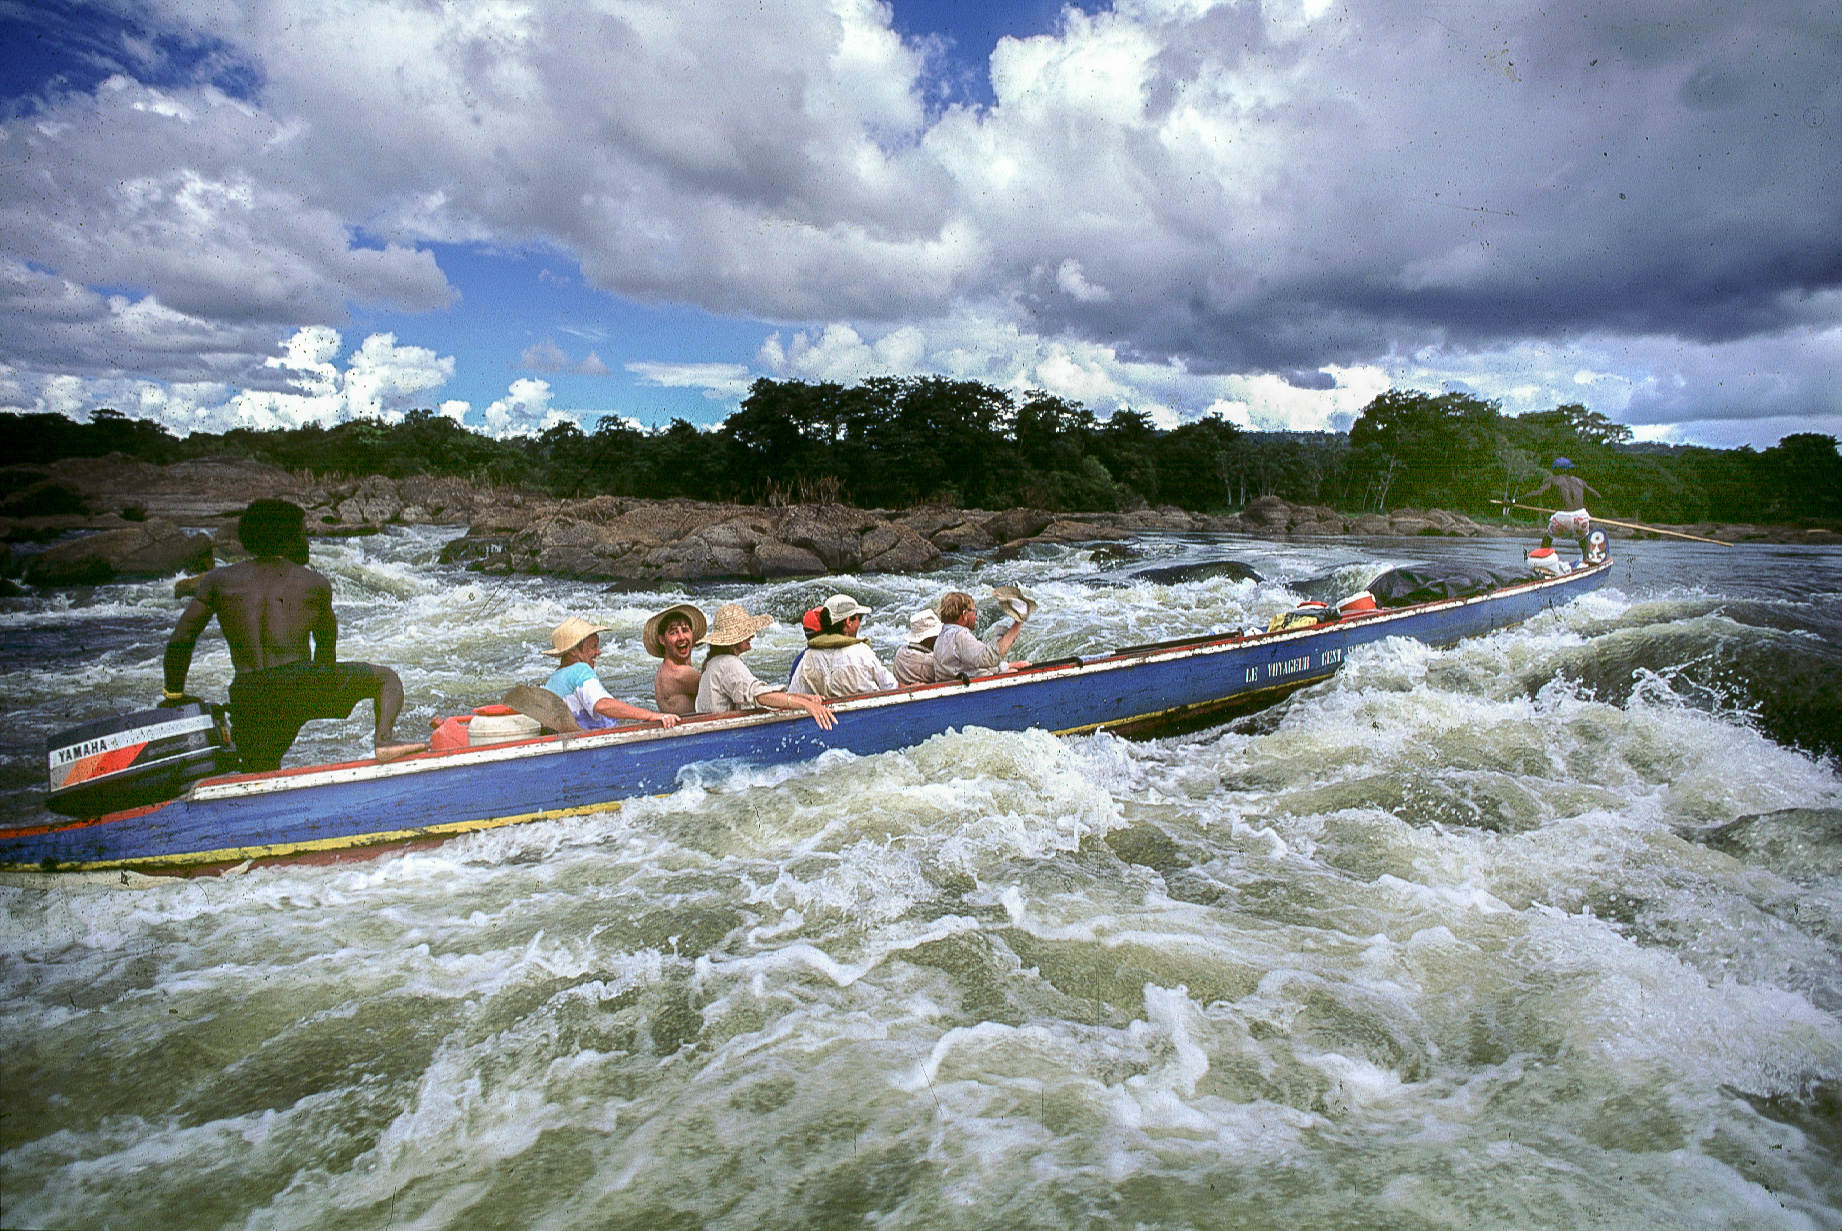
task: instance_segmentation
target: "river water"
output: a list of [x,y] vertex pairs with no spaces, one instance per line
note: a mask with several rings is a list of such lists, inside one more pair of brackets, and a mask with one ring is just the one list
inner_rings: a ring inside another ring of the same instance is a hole
[[[1446,1227],[1842,1227],[1842,550],[1621,541],[1608,588],[1521,627],[1443,651],[1394,640],[1353,652],[1339,677],[1241,723],[1163,742],[959,730],[902,751],[773,769],[691,764],[672,795],[365,862],[265,869],[144,888],[4,885],[0,1226],[125,1228]],[[1175,538],[1142,542],[1136,561],[1071,547],[921,578],[876,577],[695,590],[706,611],[737,596],[779,618],[748,658],[759,675],[785,677],[802,608],[843,587],[876,609],[865,627],[886,660],[904,637],[907,613],[953,585],[1019,584],[1043,603],[1017,652],[1043,658],[1258,622],[1308,596],[1337,597],[1389,565],[1442,556],[1508,565],[1520,546],[1509,541],[1333,540],[1294,545]],[[334,578],[345,656],[395,664],[410,696],[399,734],[543,676],[548,628],[572,612],[612,625],[600,671],[620,696],[649,694],[641,622],[683,593],[608,594],[589,584],[484,578],[436,564],[442,533],[423,529],[316,546],[314,564]],[[166,583],[0,602],[7,721],[0,752],[0,815],[36,812],[45,733],[157,697],[160,648],[177,610]],[[363,755],[370,731],[364,716],[311,726],[288,763]],[[1267,578],[1149,584],[1135,568],[1228,556]],[[221,698],[231,668],[215,631],[199,646],[193,688]]]

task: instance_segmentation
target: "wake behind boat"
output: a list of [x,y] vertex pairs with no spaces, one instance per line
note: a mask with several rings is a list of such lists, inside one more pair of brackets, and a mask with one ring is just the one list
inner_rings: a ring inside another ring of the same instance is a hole
[[867,755],[909,746],[953,728],[1044,729],[1061,735],[1105,730],[1129,737],[1153,737],[1200,729],[1267,706],[1336,673],[1350,649],[1395,635],[1441,646],[1516,624],[1604,585],[1612,564],[1608,560],[1557,577],[1522,580],[1476,595],[1278,621],[1272,631],[1208,635],[1047,662],[1007,674],[911,686],[834,702],[838,725],[826,732],[797,712],[761,711],[695,716],[668,731],[646,723],[575,736],[548,735],[488,746],[424,753],[386,764],[363,761],[204,778],[170,801],[94,817],[29,823],[0,830],[0,867],[16,871],[126,870],[182,875],[222,869],[249,861],[317,860],[374,854],[478,831],[580,814],[675,788],[685,766],[714,760],[766,765],[802,762],[832,748]]

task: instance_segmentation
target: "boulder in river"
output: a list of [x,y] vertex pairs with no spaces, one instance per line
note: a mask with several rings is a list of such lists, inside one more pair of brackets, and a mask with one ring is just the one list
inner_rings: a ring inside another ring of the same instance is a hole
[[70,485],[47,478],[38,480],[10,493],[0,500],[0,517],[15,518],[32,518],[71,515],[87,515],[90,511],[82,495]]
[[1154,567],[1134,571],[1130,576],[1134,579],[1167,585],[1197,582],[1219,578],[1260,581],[1262,576],[1250,566],[1238,560],[1215,560]]
[[120,578],[160,576],[183,572],[196,572],[212,566],[211,539],[203,534],[189,535],[165,518],[151,517],[144,522],[115,530],[110,530],[55,545],[26,559],[23,578],[33,585],[71,585],[96,584]]
[[998,542],[1008,543],[1034,537],[1055,520],[1055,515],[1042,509],[1026,508],[1012,508],[986,519],[982,526]]

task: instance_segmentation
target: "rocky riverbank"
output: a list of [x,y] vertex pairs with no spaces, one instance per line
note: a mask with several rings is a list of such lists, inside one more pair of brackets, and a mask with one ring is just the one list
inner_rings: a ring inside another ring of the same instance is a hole
[[[442,558],[488,573],[544,574],[646,586],[664,581],[751,580],[841,572],[922,572],[939,566],[943,553],[1017,554],[1033,543],[1123,541],[1147,532],[1216,532],[1262,537],[1385,536],[1530,537],[1539,531],[1532,523],[1490,524],[1438,509],[1352,515],[1264,496],[1234,514],[1198,514],[1171,507],[1100,513],[1056,513],[1039,509],[971,510],[932,506],[906,510],[862,510],[839,505],[750,506],[678,500],[654,501],[612,497],[560,499],[448,477],[334,479],[235,459],[192,461],[164,467],[115,456],[0,468],[0,538],[8,544],[0,572],[39,585],[93,584],[114,579],[193,572],[241,555],[234,536],[234,517],[255,498],[287,498],[305,507],[310,536],[376,534],[387,526],[435,524],[466,528],[446,546]],[[1780,527],[1707,525],[1683,530],[1729,541],[1836,542],[1838,535]],[[16,551],[14,545],[56,541],[49,549]]]

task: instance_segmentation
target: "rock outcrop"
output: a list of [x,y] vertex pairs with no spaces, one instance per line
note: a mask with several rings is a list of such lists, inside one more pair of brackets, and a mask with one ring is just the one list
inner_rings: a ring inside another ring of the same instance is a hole
[[465,536],[447,544],[442,559],[493,573],[536,573],[621,582],[748,580],[842,572],[916,572],[935,567],[942,552],[910,526],[890,522],[878,514],[836,505],[795,506],[777,510],[686,501],[647,502],[602,496],[589,501],[528,503],[522,507],[499,506],[483,511]]
[[210,537],[202,534],[189,535],[165,518],[151,517],[144,522],[63,542],[24,558],[23,580],[33,585],[68,585],[97,584],[124,578],[163,576],[181,572],[194,572],[211,567],[213,555]]
[[[990,511],[930,505],[901,511],[863,510],[829,503],[767,508],[676,499],[653,501],[607,496],[566,500],[446,476],[330,478],[239,459],[207,459],[157,466],[118,455],[0,468],[0,543],[47,542],[78,530],[98,532],[39,552],[10,553],[1,571],[35,584],[79,584],[207,567],[212,558],[239,558],[234,519],[255,498],[282,498],[303,505],[310,536],[374,535],[389,525],[465,525],[466,534],[447,543],[442,559],[492,573],[546,574],[631,585],[720,580],[758,580],[848,572],[914,573],[939,567],[943,553],[992,553],[1010,559],[1034,544],[1092,543],[1099,552],[1131,552],[1122,542],[1142,533],[1225,532],[1267,538],[1309,539],[1332,535],[1465,537],[1539,534],[1538,524],[1490,525],[1439,509],[1343,514],[1327,507],[1261,496],[1233,515],[1198,514],[1171,506],[1116,512],[1058,513],[1032,507]],[[1708,538],[1808,541],[1835,536],[1785,527],[1690,527]],[[213,536],[184,535],[180,526],[212,530]]]
[[1378,536],[1411,536],[1426,535],[1472,537],[1527,533],[1519,529],[1479,524],[1466,516],[1435,509],[1423,512],[1406,507],[1383,514],[1371,512],[1347,517],[1326,506],[1292,504],[1274,495],[1253,500],[1237,514],[1214,520],[1217,528],[1267,537],[1341,535]]
[[212,526],[234,517],[256,499],[275,498],[291,500],[306,509],[309,535],[336,536],[375,531],[387,523],[468,525],[478,511],[507,501],[515,494],[503,489],[484,488],[456,478],[421,476],[396,480],[378,474],[355,479],[327,478],[242,459],[202,459],[159,466],[117,454],[96,458],[65,459],[46,465],[0,468],[0,523],[15,538],[54,536],[70,528],[103,528],[100,519],[113,519],[112,526],[155,516],[185,526]]

